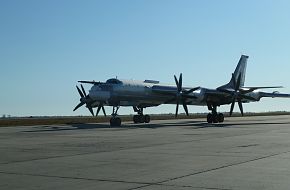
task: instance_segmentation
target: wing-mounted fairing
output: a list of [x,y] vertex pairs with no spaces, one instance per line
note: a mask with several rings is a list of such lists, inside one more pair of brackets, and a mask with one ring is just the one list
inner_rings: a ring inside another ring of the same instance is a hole
[[252,92],[256,90],[265,89],[272,89],[279,88],[283,88],[283,86],[268,86],[266,87],[240,87],[242,88],[238,89],[244,93],[247,93]]
[[177,88],[175,86],[171,86],[157,85],[153,85],[151,89],[152,89],[152,92],[159,94],[171,95],[176,93]]
[[271,93],[263,92],[259,92],[260,96],[260,98],[266,97],[277,98],[290,98],[290,94],[285,94],[277,92],[279,91],[275,91]]

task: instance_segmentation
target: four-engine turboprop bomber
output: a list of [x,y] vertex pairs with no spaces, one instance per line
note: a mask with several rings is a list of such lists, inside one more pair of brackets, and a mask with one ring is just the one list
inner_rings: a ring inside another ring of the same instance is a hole
[[110,121],[111,126],[121,126],[121,120],[117,114],[120,106],[131,106],[137,114],[133,116],[134,123],[150,123],[150,116],[143,114],[143,108],[158,106],[162,104],[176,104],[175,118],[178,114],[179,105],[182,104],[186,114],[189,115],[187,105],[207,106],[211,112],[207,116],[207,123],[222,123],[224,120],[224,115],[217,112],[217,107],[222,105],[231,104],[230,111],[230,116],[232,115],[235,104],[237,102],[242,115],[244,115],[243,107],[243,103],[255,102],[264,97],[273,97],[290,98],[290,94],[282,94],[276,91],[271,93],[259,91],[260,89],[277,88],[283,88],[280,86],[256,87],[244,87],[248,56],[242,55],[234,72],[229,83],[226,84],[215,89],[211,89],[200,87],[183,87],[182,74],[180,74],[179,79],[174,75],[175,85],[168,85],[159,83],[159,81],[151,80],[138,81],[128,80],[120,80],[116,78],[109,79],[105,82],[85,81],[77,81],[79,82],[93,85],[87,95],[86,91],[81,83],[81,89],[76,85],[79,95],[81,96],[79,104],[75,107],[73,111],[84,105],[88,108],[92,115],[94,116],[93,108],[97,108],[96,116],[98,115],[101,109],[106,117],[104,106],[112,106],[113,110],[112,117]]

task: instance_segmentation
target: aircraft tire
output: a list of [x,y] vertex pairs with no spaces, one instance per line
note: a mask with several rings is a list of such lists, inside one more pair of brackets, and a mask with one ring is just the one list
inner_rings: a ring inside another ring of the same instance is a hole
[[218,114],[213,114],[213,123],[219,123],[218,116]]
[[133,121],[135,124],[140,123],[140,116],[138,115],[134,115],[133,117]]
[[118,116],[117,118],[116,116],[115,121],[116,126],[121,126],[121,120]]
[[140,123],[144,123],[145,122],[145,118],[144,115],[139,115],[140,119]]
[[207,122],[209,123],[213,123],[213,116],[210,112],[207,116]]
[[224,121],[224,115],[221,113],[219,113],[218,116],[218,122],[223,123]]
[[110,121],[110,126],[121,126],[121,119],[118,117],[114,118],[111,118]]
[[114,126],[114,118],[111,118],[110,121],[110,126]]
[[145,115],[144,117],[144,121],[145,123],[149,123],[150,121],[150,116],[149,115]]

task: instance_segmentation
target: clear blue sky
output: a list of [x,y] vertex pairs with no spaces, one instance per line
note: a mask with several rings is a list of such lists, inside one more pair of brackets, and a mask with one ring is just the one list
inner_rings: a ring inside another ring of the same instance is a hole
[[[173,75],[182,72],[185,85],[194,86],[201,86],[214,88],[228,82],[241,54],[246,54],[250,56],[246,79],[246,86],[282,85],[286,87],[279,91],[290,93],[290,79],[289,75],[290,67],[290,1],[275,0],[238,0],[234,1],[222,0],[217,1],[207,0],[184,0],[180,1],[164,0],[126,0],[81,1],[65,0],[33,1],[13,0],[9,1],[0,1],[0,62],[1,66],[0,75],[0,114],[9,114],[15,116],[44,115],[90,115],[84,107],[75,112],[71,111],[79,102],[79,96],[75,87],[77,80],[99,80],[104,81],[111,77],[115,77],[131,79],[155,79],[167,83],[174,83]],[[245,111],[290,110],[290,99],[273,99],[269,98],[257,103],[245,105]],[[163,106],[148,109],[146,113],[166,113],[175,111],[174,106]],[[206,112],[208,108],[191,106],[189,111],[196,112]],[[130,109],[120,109],[120,114],[133,113]],[[231,106],[221,106],[221,111],[229,110]],[[107,112],[111,112],[111,108],[106,108]],[[87,90],[91,87],[86,85]]]

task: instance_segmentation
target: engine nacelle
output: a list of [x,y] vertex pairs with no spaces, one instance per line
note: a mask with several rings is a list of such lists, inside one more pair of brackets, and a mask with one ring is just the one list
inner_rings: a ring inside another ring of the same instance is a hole
[[100,101],[106,101],[111,97],[111,93],[108,91],[104,91],[95,89],[91,89],[93,90],[90,90],[89,95],[93,100]]

